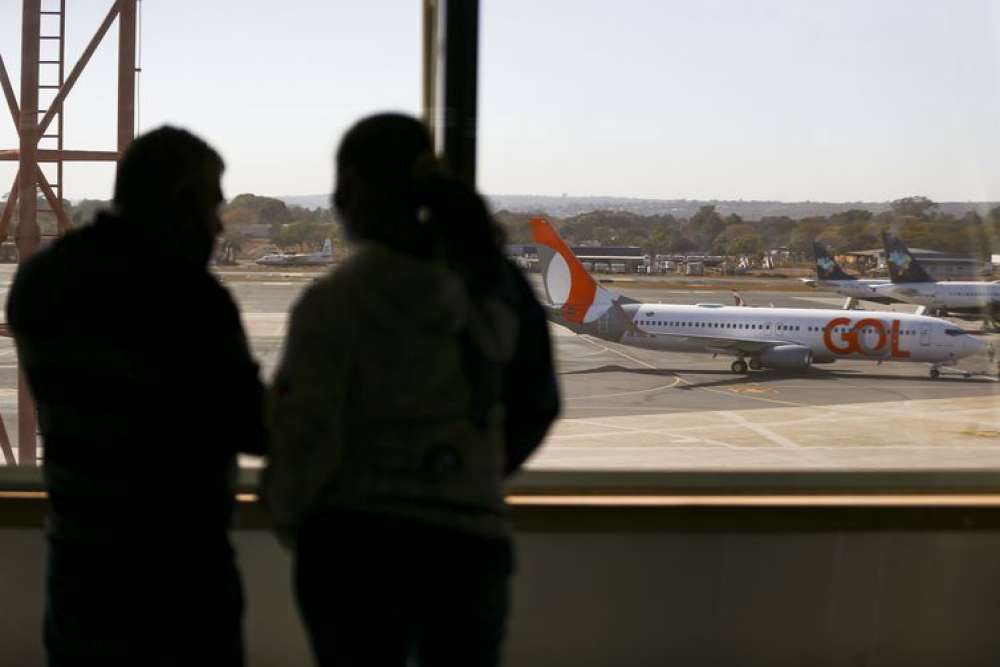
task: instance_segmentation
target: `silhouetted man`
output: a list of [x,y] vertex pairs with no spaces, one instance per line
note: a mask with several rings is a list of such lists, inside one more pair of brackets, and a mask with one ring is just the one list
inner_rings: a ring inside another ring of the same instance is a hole
[[50,665],[243,664],[242,591],[227,532],[232,514],[237,452],[263,453],[262,390],[233,299],[206,269],[220,224],[222,158],[205,143],[187,132],[166,126],[134,140],[119,165],[112,212],[101,213],[93,224],[72,232],[27,261],[17,272],[7,305],[8,320],[37,405],[44,446],[44,473],[51,503],[45,639]]

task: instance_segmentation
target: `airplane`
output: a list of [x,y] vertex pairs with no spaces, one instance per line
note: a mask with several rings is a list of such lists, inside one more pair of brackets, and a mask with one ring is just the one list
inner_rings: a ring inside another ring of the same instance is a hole
[[814,241],[813,245],[817,276],[817,279],[805,278],[799,279],[811,287],[819,287],[845,296],[849,299],[845,304],[845,309],[854,308],[857,300],[862,299],[884,304],[899,302],[900,300],[889,295],[873,293],[872,287],[887,284],[888,279],[858,279],[846,273],[839,265],[822,244]]
[[908,249],[903,242],[888,232],[882,232],[891,282],[871,287],[876,293],[923,306],[934,314],[951,314],[968,319],[982,319],[990,328],[997,329],[1000,312],[1000,281],[989,282],[979,281],[934,281]]
[[259,265],[270,266],[282,266],[289,265],[289,260],[290,256],[283,253],[275,253],[273,254],[266,254],[257,259],[255,263]]
[[299,266],[322,265],[333,263],[332,250],[332,242],[328,237],[325,241],[321,251],[311,253],[297,254],[287,254],[281,253],[264,255],[255,262],[259,265],[272,266]]
[[678,305],[643,303],[608,290],[594,280],[551,225],[541,217],[529,221],[538,251],[548,319],[573,331],[623,345],[655,350],[734,356],[730,370],[738,375],[761,369],[805,370],[815,363],[830,363],[840,360],[868,360],[876,362],[918,362],[930,364],[930,378],[939,378],[941,367],[985,349],[987,345],[947,321],[921,315],[893,312],[734,306],[709,303]]

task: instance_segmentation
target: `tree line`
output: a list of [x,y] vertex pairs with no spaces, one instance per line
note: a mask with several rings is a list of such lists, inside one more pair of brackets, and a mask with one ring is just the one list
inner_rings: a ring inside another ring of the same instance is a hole
[[[992,253],[1000,253],[1000,206],[983,215],[971,211],[960,216],[942,213],[937,203],[922,195],[893,200],[888,211],[876,214],[864,209],[852,209],[827,216],[814,216],[795,219],[783,216],[746,220],[735,214],[723,216],[711,205],[705,205],[689,218],[677,218],[670,214],[645,216],[622,211],[599,210],[561,218],[549,218],[570,245],[600,244],[638,246],[647,254],[670,254],[757,255],[780,247],[810,257],[812,240],[819,241],[836,253],[880,248],[882,230],[890,230],[910,246],[985,259]],[[503,210],[495,214],[512,243],[532,243],[529,219],[538,214],[516,213]]]
[[[306,251],[319,250],[328,238],[336,245],[340,245],[340,233],[333,213],[328,209],[317,208],[312,209],[286,204],[279,199],[248,194],[240,194],[223,205],[220,212],[225,227],[222,242],[238,251],[244,246],[248,237],[266,238],[272,243],[285,250]],[[63,200],[63,207],[74,228],[92,221],[99,211],[110,209],[111,202],[106,200],[84,199],[74,203],[67,200]],[[45,212],[49,205],[39,198],[39,225],[43,235],[54,235],[56,231],[55,215]],[[18,216],[15,209],[9,238],[13,238]],[[0,198],[0,209],[7,196]]]
[[[894,200],[887,211],[875,213],[865,209],[852,209],[827,216],[812,216],[796,219],[786,216],[771,216],[749,221],[735,214],[721,215],[714,205],[704,205],[688,218],[662,214],[643,215],[619,210],[599,210],[563,217],[548,216],[570,245],[600,244],[638,246],[647,254],[757,255],[782,247],[809,257],[814,239],[837,253],[880,248],[882,230],[891,230],[909,246],[987,259],[991,253],[1000,254],[1000,205],[984,215],[972,211],[959,215],[942,212],[937,203],[921,195]],[[318,207],[311,209],[287,204],[280,199],[242,193],[223,205],[221,215],[226,227],[223,242],[240,251],[248,237],[265,238],[284,250],[305,251],[318,250],[329,237],[335,245],[343,245],[333,211]],[[511,243],[532,243],[529,220],[536,215],[502,210],[494,214]],[[87,199],[73,203],[64,200],[64,206],[74,227],[92,220],[97,212],[110,206],[108,201]],[[39,214],[43,234],[55,234],[55,222],[51,215]]]

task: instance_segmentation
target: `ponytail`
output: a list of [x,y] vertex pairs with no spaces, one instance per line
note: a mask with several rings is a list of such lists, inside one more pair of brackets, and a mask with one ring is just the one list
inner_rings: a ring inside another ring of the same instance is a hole
[[461,276],[472,294],[481,296],[493,288],[504,275],[503,232],[491,217],[483,199],[434,157],[430,136],[425,126],[415,118],[403,114],[387,113],[366,117],[349,130],[342,141],[336,156],[338,172],[350,169],[379,194],[377,198],[367,201],[368,210],[354,219],[346,218],[343,222],[352,238],[379,242],[407,254],[441,260]]
[[415,216],[417,224],[425,227],[436,252],[450,267],[464,278],[470,291],[475,294],[484,294],[502,277],[504,258],[503,250],[504,232],[491,216],[482,197],[452,173],[437,159],[428,153],[420,157],[415,164],[412,176],[413,200],[416,207]]

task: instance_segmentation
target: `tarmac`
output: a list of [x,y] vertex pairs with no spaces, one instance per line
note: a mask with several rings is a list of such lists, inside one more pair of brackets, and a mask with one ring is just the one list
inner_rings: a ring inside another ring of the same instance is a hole
[[[1000,467],[1000,389],[994,364],[983,354],[962,361],[958,370],[972,374],[968,379],[956,373],[931,381],[925,364],[905,363],[839,362],[796,373],[761,371],[743,377],[729,372],[730,358],[640,350],[578,335],[554,324],[551,329],[564,404],[563,414],[528,467],[538,469],[607,470],[974,470]],[[289,310],[301,293],[322,271],[266,273],[222,270],[218,273],[240,306],[250,343],[266,381],[279,363]],[[666,289],[653,280],[619,278],[605,286],[648,303],[732,303],[733,295],[708,279],[691,279]],[[790,280],[787,292],[770,282],[765,289],[741,291],[749,305],[839,308],[845,299],[829,293],[804,291]],[[0,413],[16,448],[16,358],[10,339],[0,339]],[[14,267],[0,264],[0,298],[5,299]],[[960,326],[977,330],[979,324],[964,322]],[[1000,350],[1000,336],[990,337]]]

